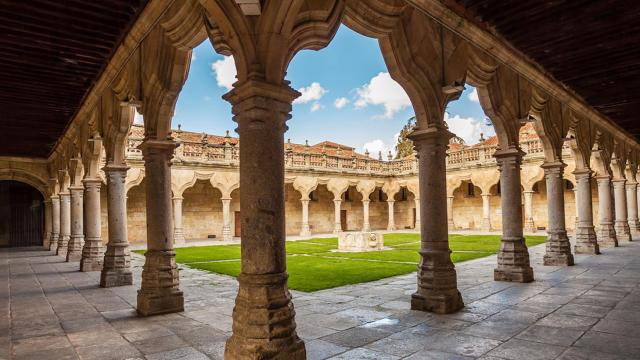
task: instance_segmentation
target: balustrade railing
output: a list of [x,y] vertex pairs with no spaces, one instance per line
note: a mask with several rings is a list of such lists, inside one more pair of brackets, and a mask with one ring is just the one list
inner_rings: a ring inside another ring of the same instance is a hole
[[[351,156],[319,154],[306,151],[299,152],[286,148],[285,153],[285,168],[292,170],[309,170],[378,175],[401,175],[414,174],[418,172],[417,160],[412,158],[387,160]],[[174,161],[210,165],[238,166],[239,160],[239,146],[230,143],[218,144],[190,141],[180,141],[180,146],[175,149]],[[447,167],[451,169],[495,165],[493,154],[497,150],[497,145],[477,145],[453,150],[448,150]],[[521,148],[526,154],[524,159],[544,157],[541,139],[532,139],[521,142]],[[142,154],[138,147],[142,142],[142,138],[129,137],[126,156],[129,160],[142,159]],[[563,150],[570,152],[566,145]]]

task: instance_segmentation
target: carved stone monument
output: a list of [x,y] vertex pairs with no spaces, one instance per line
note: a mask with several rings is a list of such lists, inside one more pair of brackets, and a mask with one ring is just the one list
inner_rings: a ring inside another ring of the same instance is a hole
[[338,235],[338,251],[352,252],[375,251],[382,250],[384,246],[383,235],[382,233],[368,232],[343,232]]

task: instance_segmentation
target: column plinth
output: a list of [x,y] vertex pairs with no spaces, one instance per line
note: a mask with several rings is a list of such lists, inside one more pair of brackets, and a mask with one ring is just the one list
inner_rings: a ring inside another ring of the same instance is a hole
[[239,83],[223,97],[231,103],[241,143],[240,152],[240,188],[252,190],[239,192],[242,222],[241,253],[241,272],[238,278],[239,288],[233,312],[233,334],[226,342],[225,359],[306,359],[305,345],[296,332],[295,313],[287,285],[285,245],[284,154],[284,133],[287,129],[286,122],[290,117],[291,102],[300,94],[285,84],[275,84],[260,80],[247,80]]
[[630,230],[631,238],[637,238],[640,234],[640,222],[638,218],[637,196],[637,192],[638,184],[635,182],[627,181],[626,186],[627,214],[628,212],[628,223]]
[[104,254],[103,265],[100,284],[101,287],[110,287],[128,285],[132,285],[133,281],[130,263],[130,255],[127,228],[126,199],[125,181],[127,172],[129,168],[126,166],[109,164],[103,168],[107,179],[108,234],[109,238]]
[[60,229],[60,199],[58,195],[54,196],[51,196],[52,222],[52,227],[49,245],[49,251],[57,251]]
[[147,176],[146,190],[147,232],[147,249],[142,274],[141,288],[138,292],[137,303],[137,310],[140,315],[145,316],[184,311],[184,303],[183,294],[179,287],[179,278],[178,269],[175,261],[174,240],[174,232],[171,184],[171,161],[177,143],[171,139],[145,139],[140,146],[145,163],[145,172]]
[[302,210],[302,219],[300,235],[302,237],[309,237],[311,236],[311,232],[309,222],[309,207],[310,199],[303,199],[301,200]]
[[598,188],[599,214],[599,227],[597,235],[599,247],[618,247],[617,235],[613,225],[613,216],[611,186],[611,180],[609,176],[605,175],[596,177]]
[[101,214],[100,193],[101,183],[100,179],[87,178],[83,180],[85,192],[85,218],[86,222],[84,227],[85,233],[85,240],[82,252],[82,256],[80,262],[80,271],[86,272],[91,271],[98,271],[102,270],[104,257],[104,250],[102,245],[101,232]]
[[174,238],[175,244],[185,244],[186,240],[184,236],[183,227],[183,213],[182,209],[183,197],[174,197],[173,200],[174,225]]
[[482,194],[483,210],[483,217],[481,226],[481,230],[486,232],[490,232],[491,230],[490,213],[490,194]]
[[501,239],[500,249],[498,253],[498,264],[494,271],[494,280],[499,281],[530,282],[534,280],[533,271],[530,265],[529,254],[523,234],[520,169],[523,152],[517,147],[511,147],[505,150],[498,150],[495,154],[500,172],[500,177],[503,235]]
[[614,227],[618,241],[631,241],[631,235],[628,220],[626,198],[626,179],[615,179],[611,182],[613,183],[614,192],[615,216]]
[[543,259],[544,265],[551,266],[569,266],[574,265],[574,258],[571,252],[571,245],[566,230],[565,217],[563,173],[565,164],[559,161],[552,163],[546,163],[542,165],[545,174],[547,193],[548,217],[548,226],[546,247],[546,251]]
[[457,284],[456,271],[450,257],[451,252],[448,241],[447,201],[446,184],[446,151],[449,140],[453,135],[443,127],[435,126],[423,130],[419,129],[414,130],[410,137],[416,147],[419,169],[419,180],[420,206],[416,210],[416,215],[420,214],[424,216],[422,223],[417,221],[421,231],[421,248],[419,252],[421,256],[417,276],[417,291],[412,295],[411,306],[412,310],[428,311],[442,314],[456,312],[464,306]]
[[600,254],[599,246],[593,223],[592,197],[591,190],[591,178],[592,174],[590,169],[580,169],[573,172],[576,179],[576,190],[575,194],[576,198],[577,221],[576,226],[576,243],[574,250],[576,254]]
[[525,218],[523,231],[530,233],[535,233],[536,229],[533,217],[532,199],[533,191],[523,191],[524,204]]
[[231,229],[231,223],[230,208],[231,198],[222,198],[223,212],[223,226],[222,233],[224,241],[229,241],[233,240]]
[[58,240],[58,245],[56,251],[56,255],[64,257],[66,259],[71,232],[70,215],[70,193],[60,193],[60,234]]
[[71,203],[70,202],[71,211],[71,232],[66,259],[67,262],[74,261],[80,261],[82,257],[82,250],[84,242],[84,210],[83,197],[84,187],[81,185],[69,187]]

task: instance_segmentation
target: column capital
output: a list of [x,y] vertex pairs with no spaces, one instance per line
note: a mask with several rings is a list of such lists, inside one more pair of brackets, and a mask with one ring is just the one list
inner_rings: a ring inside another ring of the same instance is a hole
[[626,183],[626,179],[622,178],[615,178],[610,181],[615,185],[619,185],[618,186],[627,184]]
[[493,195],[491,194],[481,194],[481,197],[490,197]]
[[422,143],[429,143],[429,142],[440,145],[448,145],[449,141],[455,135],[446,128],[447,127],[435,125],[434,126],[430,126],[424,129],[417,127],[414,130],[408,137],[411,140],[418,146]]
[[553,162],[547,162],[545,161],[541,166],[541,168],[545,169],[545,172],[548,169],[560,169],[560,170],[564,169],[567,165],[563,162],[561,160],[557,160]]
[[610,175],[597,175],[595,178],[597,182],[602,182],[607,181],[605,182],[610,182],[612,179]]
[[182,201],[184,198],[181,196],[175,196],[171,198],[173,199],[171,200],[175,200]]
[[82,183],[86,186],[84,187],[89,187],[93,185],[100,185],[102,184],[102,180],[98,178],[84,178],[82,181]]
[[530,190],[526,190],[522,192],[524,193],[522,194],[531,194],[535,193],[534,191]]
[[396,201],[394,200],[388,200],[385,202],[389,203],[393,203]]
[[591,176],[593,175],[593,171],[589,168],[577,168],[571,173],[575,175],[576,179],[580,176],[584,177],[587,176]]
[[498,160],[512,158],[516,158],[521,159],[526,153],[520,149],[521,148],[517,145],[514,145],[510,146],[506,149],[501,149],[499,148],[494,152],[493,157],[494,157]]
[[142,151],[144,157],[156,155],[166,155],[170,156],[169,159],[173,157],[174,150],[180,145],[176,141],[171,138],[161,139],[145,138],[141,144],[137,147]]
[[105,173],[113,173],[124,172],[129,171],[130,167],[126,165],[115,164],[111,163],[107,163],[102,169]]
[[68,187],[68,188],[70,192],[75,191],[82,191],[84,190],[84,186],[80,185],[72,185]]
[[55,195],[51,195],[50,198],[52,201],[57,200],[59,200],[59,195],[57,194]]

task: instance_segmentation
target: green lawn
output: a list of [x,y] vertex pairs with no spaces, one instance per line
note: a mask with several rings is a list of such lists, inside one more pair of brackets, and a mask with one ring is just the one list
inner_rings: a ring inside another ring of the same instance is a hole
[[[350,284],[366,282],[416,271],[416,266],[419,260],[420,235],[413,233],[384,234],[384,243],[390,250],[371,252],[356,252],[344,253],[332,252],[338,248],[337,238],[317,238],[301,241],[288,241],[286,245],[287,255],[287,270],[289,274],[289,288],[309,292]],[[194,268],[237,277],[241,270],[239,245],[222,245],[218,246],[193,247],[176,249],[176,261]],[[453,252],[451,258],[454,263],[487,256],[498,252],[501,237],[497,235],[449,235],[449,245]],[[545,236],[527,236],[527,246],[537,245],[545,241]],[[144,250],[139,250],[138,253],[144,253]]]

